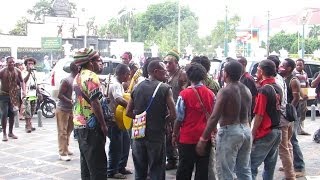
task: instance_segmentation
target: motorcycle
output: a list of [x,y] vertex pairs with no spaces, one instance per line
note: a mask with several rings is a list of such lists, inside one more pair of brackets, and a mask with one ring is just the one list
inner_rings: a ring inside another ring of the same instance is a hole
[[42,115],[47,118],[53,118],[55,116],[56,104],[55,100],[51,97],[51,95],[44,87],[38,86],[38,96],[36,112],[37,112],[39,108],[42,112]]

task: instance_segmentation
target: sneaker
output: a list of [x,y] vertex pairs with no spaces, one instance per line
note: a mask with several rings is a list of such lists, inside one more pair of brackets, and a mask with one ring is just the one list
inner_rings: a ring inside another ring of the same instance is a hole
[[7,137],[10,137],[12,139],[18,139],[18,137],[12,133],[7,135],[9,136]]
[[8,141],[8,139],[7,135],[3,135],[3,137],[2,141]]
[[59,159],[63,161],[69,161],[72,159],[67,155],[59,155]]
[[124,168],[124,169],[119,171],[121,174],[126,175],[133,174],[133,172],[128,169]]
[[109,178],[116,179],[124,179],[128,178],[124,175],[120,173],[116,173],[116,174],[106,176]]

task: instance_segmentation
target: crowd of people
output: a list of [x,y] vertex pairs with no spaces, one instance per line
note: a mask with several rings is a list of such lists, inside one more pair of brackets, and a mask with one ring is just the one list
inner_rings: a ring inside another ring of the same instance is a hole
[[[70,65],[71,74],[60,82],[56,114],[58,133],[59,156],[61,160],[70,161],[73,153],[68,147],[72,130],[78,140],[80,155],[81,179],[101,180],[106,178],[125,179],[134,172],[126,167],[131,146],[134,166],[135,180],[153,179],[165,179],[165,170],[177,169],[176,180],[191,179],[194,170],[194,179],[204,180],[209,179],[232,180],[236,178],[240,180],[256,179],[259,166],[264,163],[262,179],[273,179],[278,156],[280,157],[285,179],[292,180],[305,175],[305,163],[296,135],[311,135],[304,128],[307,96],[301,92],[301,88],[316,87],[320,81],[320,75],[309,85],[307,76],[303,69],[305,63],[301,58],[295,61],[289,58],[280,61],[278,57],[273,55],[259,62],[255,80],[246,70],[247,60],[243,57],[236,59],[228,58],[223,70],[223,84],[222,88],[208,73],[210,69],[210,60],[205,56],[195,56],[184,69],[179,66],[180,53],[175,50],[169,51],[162,61],[159,57],[147,58],[142,68],[133,62],[131,52],[125,52],[122,56],[122,63],[115,68],[114,76],[109,80],[107,88],[98,75],[102,71],[103,63],[98,52],[90,48],[83,48],[74,53],[74,60]],[[0,69],[1,84],[0,107],[2,113],[3,141],[19,138],[12,132],[15,115],[20,109],[26,122],[26,132],[30,133],[35,130],[31,122],[37,98],[36,81],[33,71],[36,60],[28,57],[24,62],[26,69],[25,73],[14,67],[14,59],[9,56],[6,60],[7,67]],[[123,129],[118,126],[115,114],[118,106],[126,107],[126,115],[133,119],[132,129]],[[286,115],[286,104],[291,104],[297,109],[298,121],[290,122]],[[106,137],[110,140],[108,156],[105,151]],[[7,117],[9,117],[9,134],[6,130]],[[130,93],[130,100],[124,97],[126,92]],[[133,85],[133,91],[129,88]]]

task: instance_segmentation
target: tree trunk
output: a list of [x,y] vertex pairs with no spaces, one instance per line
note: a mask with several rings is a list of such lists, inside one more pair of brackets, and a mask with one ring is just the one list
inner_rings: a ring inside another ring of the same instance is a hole
[[128,31],[128,42],[131,42],[131,28],[129,26]]

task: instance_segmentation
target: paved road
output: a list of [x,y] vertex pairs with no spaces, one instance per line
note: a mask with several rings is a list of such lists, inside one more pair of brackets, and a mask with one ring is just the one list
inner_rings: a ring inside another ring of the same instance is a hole
[[[14,133],[20,138],[16,140],[11,139],[7,142],[0,142],[0,179],[9,180],[40,179],[45,180],[49,179],[56,180],[60,179],[67,180],[76,180],[80,179],[79,157],[79,153],[77,141],[71,141],[70,145],[74,153],[71,161],[67,162],[61,161],[58,158],[57,143],[57,132],[55,119],[43,119],[43,127],[39,128],[34,132],[30,134],[24,133],[24,122],[20,121],[20,128],[15,128]],[[320,145],[312,142],[312,136],[299,136],[300,144],[304,154],[305,158],[307,175],[312,176],[319,176],[312,178],[310,177],[306,179],[320,179]],[[306,120],[306,130],[313,133],[316,129],[320,127],[320,117],[315,121]],[[175,171],[167,171],[167,180],[175,179]],[[282,172],[276,171],[276,175],[275,180],[282,179],[283,175]],[[129,169],[134,169],[131,156],[130,156],[128,165]],[[134,179],[133,174],[127,178],[130,179]],[[282,163],[278,160],[277,168]],[[259,174],[259,179],[261,179],[261,174]],[[34,117],[34,122],[37,122]]]

